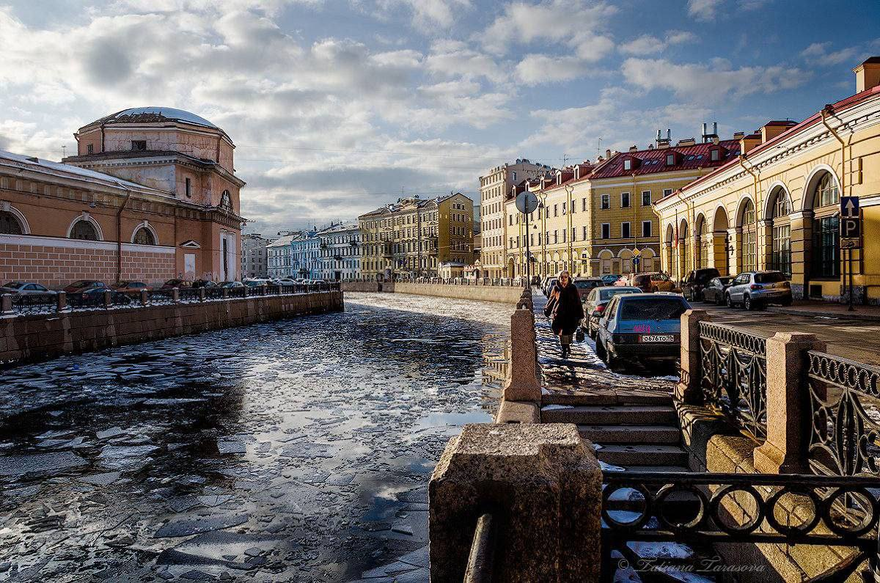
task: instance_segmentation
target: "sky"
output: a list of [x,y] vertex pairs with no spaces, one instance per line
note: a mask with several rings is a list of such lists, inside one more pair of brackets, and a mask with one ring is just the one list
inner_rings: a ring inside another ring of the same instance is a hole
[[478,200],[479,176],[494,166],[523,157],[555,167],[596,158],[600,151],[649,146],[658,129],[670,128],[673,140],[700,136],[700,123],[718,121],[721,138],[756,129],[771,119],[804,119],[828,103],[855,93],[852,68],[870,55],[880,55],[880,3],[876,0],[821,1],[803,0],[525,0],[490,2],[476,0],[17,0],[0,5],[0,149],[56,160],[75,151],[74,131],[97,118],[133,106],[167,106],[190,110],[222,127],[234,141],[236,173],[248,183],[240,195],[248,232],[272,233],[350,219],[404,196],[432,197],[458,190]]

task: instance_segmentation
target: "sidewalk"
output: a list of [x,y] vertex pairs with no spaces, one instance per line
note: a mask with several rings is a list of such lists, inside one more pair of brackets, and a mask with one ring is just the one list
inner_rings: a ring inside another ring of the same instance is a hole
[[873,306],[857,305],[853,306],[853,311],[848,311],[848,306],[844,304],[818,301],[798,300],[790,306],[784,307],[773,305],[766,307],[768,312],[803,316],[824,317],[865,321],[880,321],[880,306]]

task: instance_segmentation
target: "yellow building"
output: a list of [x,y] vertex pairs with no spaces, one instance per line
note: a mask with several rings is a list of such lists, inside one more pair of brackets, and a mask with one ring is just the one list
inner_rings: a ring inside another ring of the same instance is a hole
[[828,106],[800,123],[770,122],[753,135],[742,137],[739,147],[743,155],[655,204],[663,232],[663,266],[678,278],[695,266],[712,266],[729,275],[755,269],[778,269],[790,275],[795,298],[835,300],[848,295],[846,267],[840,244],[840,196],[859,196],[861,218],[863,250],[853,251],[853,292],[857,303],[880,303],[880,57],[872,57],[856,68],[856,94]]
[[450,263],[464,265],[473,262],[473,201],[461,192],[443,197],[424,199],[417,197],[406,198],[360,216],[358,220],[363,245],[361,277],[371,281],[386,281],[394,277],[429,276],[438,276],[440,265]]

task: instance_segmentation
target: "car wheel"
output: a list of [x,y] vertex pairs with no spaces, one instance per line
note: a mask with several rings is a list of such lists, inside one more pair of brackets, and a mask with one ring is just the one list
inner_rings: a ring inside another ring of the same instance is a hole
[[605,349],[604,344],[599,340],[597,335],[596,347],[596,351],[595,349],[596,354],[602,361],[606,361],[607,357],[607,353]]
[[782,299],[781,304],[783,306],[791,306],[792,304],[792,298],[787,298],[783,300]]
[[723,298],[720,296],[716,294],[714,300],[714,302],[716,306],[720,306],[723,305]]
[[659,290],[656,286],[651,288],[651,293],[657,293]]
[[731,296],[729,293],[725,295],[725,302],[727,307],[729,308],[733,308],[734,304],[732,300]]
[[743,306],[746,310],[751,311],[756,309],[758,303],[751,301],[750,295],[746,294],[743,299]]

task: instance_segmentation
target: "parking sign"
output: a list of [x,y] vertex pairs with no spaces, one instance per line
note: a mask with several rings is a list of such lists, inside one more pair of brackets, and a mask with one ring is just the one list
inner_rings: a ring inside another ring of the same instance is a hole
[[861,227],[859,197],[841,197],[840,202],[840,230],[841,248],[848,249],[859,247],[861,232]]

